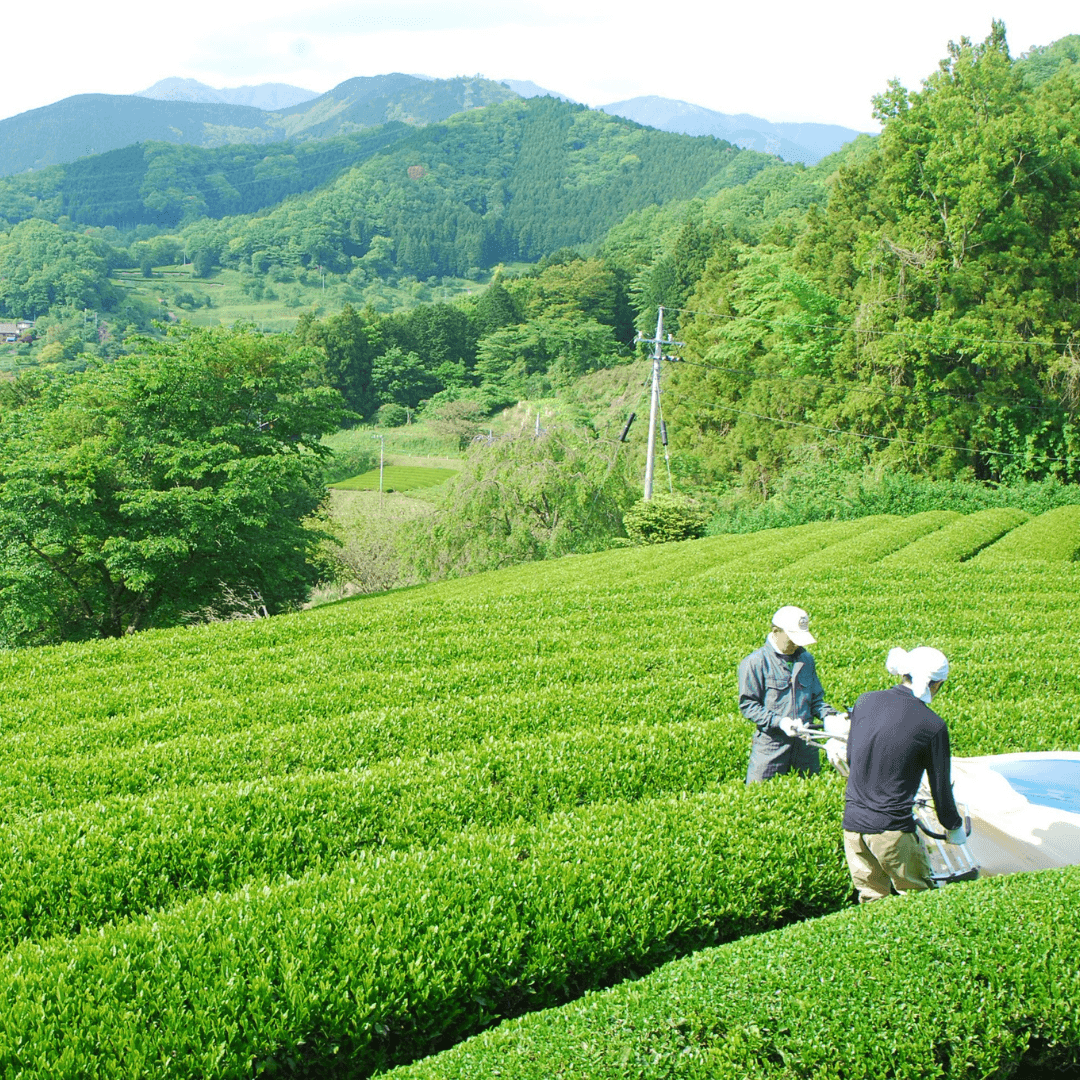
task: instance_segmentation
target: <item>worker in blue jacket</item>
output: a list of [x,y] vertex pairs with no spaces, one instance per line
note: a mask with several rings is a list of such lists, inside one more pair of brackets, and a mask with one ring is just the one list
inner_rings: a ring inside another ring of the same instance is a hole
[[805,610],[791,605],[780,608],[773,617],[771,629],[763,646],[742,660],[738,667],[739,710],[755,725],[745,783],[759,782],[794,770],[806,775],[820,771],[819,749],[801,741],[795,733],[798,726],[836,713],[826,702],[813,657],[805,648],[816,641],[809,629],[809,618]]

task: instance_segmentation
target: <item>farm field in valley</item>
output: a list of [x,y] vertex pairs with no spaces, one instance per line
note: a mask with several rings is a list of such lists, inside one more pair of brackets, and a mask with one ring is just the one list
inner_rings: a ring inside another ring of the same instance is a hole
[[383,474],[380,478],[380,469],[376,468],[351,478],[329,485],[339,490],[380,490],[380,481],[384,490],[407,491],[433,487],[446,482],[456,474],[452,469],[433,467],[422,467],[403,465],[388,465],[382,470]]
[[[655,1044],[684,1070],[639,1075],[781,1075],[784,1061],[839,1076],[815,993],[853,1001],[849,956],[895,941],[896,968],[944,971],[927,994],[958,1005],[920,1013],[918,1045],[929,1050],[972,1032],[943,1075],[1009,1070],[1035,1045],[1054,1063],[1080,1062],[1075,1003],[1080,947],[1072,871],[981,881],[870,911],[849,910],[839,828],[843,787],[834,776],[743,788],[749,726],[736,711],[735,666],[763,638],[775,607],[795,602],[809,609],[827,699],[839,709],[889,682],[883,659],[892,645],[935,644],[953,668],[940,703],[957,755],[1080,749],[1080,683],[1061,677],[1060,651],[1080,636],[1080,525],[1073,507],[1032,519],[1002,511],[873,518],[559,559],[264,620],[143,634],[116,641],[0,653],[0,778],[8,859],[0,870],[0,1068],[12,1076],[364,1076],[444,1049],[508,1017],[572,1001],[562,1012],[537,1013],[411,1068],[423,1076],[493,1075],[494,1061],[518,1062],[506,1075],[550,1075],[555,1060],[573,1076],[612,1076]],[[732,1005],[715,1024],[742,1033],[727,1043],[701,1018],[758,963],[771,1005]],[[1006,932],[1025,913],[1031,943],[1053,939],[1054,971],[1041,974]],[[620,1023],[631,1017],[615,1058],[579,1048]],[[574,1002],[582,993],[653,971],[646,981]],[[688,1017],[686,1029],[648,1027],[673,1008]]]

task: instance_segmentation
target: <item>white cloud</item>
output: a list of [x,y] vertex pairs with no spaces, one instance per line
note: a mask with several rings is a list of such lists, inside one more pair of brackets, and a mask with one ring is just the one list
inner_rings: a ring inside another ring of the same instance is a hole
[[62,0],[50,8],[50,32],[32,48],[10,49],[0,70],[0,112],[9,115],[81,92],[132,93],[170,75],[192,77],[218,87],[266,81],[289,82],[321,92],[350,77],[400,71],[444,77],[465,74],[527,79],[595,106],[648,93],[681,99],[726,113],[748,112],[774,120],[816,120],[872,130],[870,99],[894,76],[912,88],[935,69],[951,38],[986,36],[993,15],[1005,19],[1014,54],[1080,29],[1071,12],[1056,4],[1002,0],[991,7],[983,0],[912,0],[901,8],[843,0],[813,5],[786,0],[767,5],[721,0],[706,7],[683,0],[658,5],[640,0],[533,0],[529,2],[413,0],[318,3],[299,11],[294,0],[227,3],[192,0],[179,9],[124,2],[110,5],[107,21],[94,6]]

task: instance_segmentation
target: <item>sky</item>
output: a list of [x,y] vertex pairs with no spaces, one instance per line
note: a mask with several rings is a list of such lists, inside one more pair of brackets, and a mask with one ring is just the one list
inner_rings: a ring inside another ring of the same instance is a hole
[[190,77],[217,88],[280,81],[322,93],[350,77],[402,72],[440,77],[467,75],[528,80],[594,107],[646,94],[678,99],[725,113],[747,113],[770,120],[833,123],[864,131],[877,131],[870,100],[894,77],[913,90],[935,69],[951,40],[986,38],[993,18],[1004,20],[1013,56],[1080,30],[1080,6],[1059,0],[910,0],[904,6],[840,0],[754,2],[750,0],[667,0],[647,4],[638,0],[378,0],[187,0],[183,5],[154,5],[117,0],[102,5],[56,0],[32,40],[7,51],[0,69],[0,119],[80,93],[133,94],[168,76]]

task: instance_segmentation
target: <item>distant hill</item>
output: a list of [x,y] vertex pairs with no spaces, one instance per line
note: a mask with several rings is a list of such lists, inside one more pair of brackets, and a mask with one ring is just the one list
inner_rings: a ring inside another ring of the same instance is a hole
[[148,140],[204,146],[219,145],[228,142],[258,142],[267,140],[266,119],[270,114],[256,108],[216,103],[157,101],[133,95],[88,94],[75,96],[0,121],[0,175],[9,175],[67,162]]
[[544,88],[530,80],[503,79],[501,82],[523,98],[528,98],[544,96],[548,96],[566,101],[574,100],[566,95]]
[[595,244],[631,212],[744,183],[762,169],[777,166],[774,158],[710,137],[698,138],[658,131],[572,103],[538,96],[460,113],[442,123],[416,128],[398,125],[406,133],[370,155],[326,185],[253,215],[184,221],[187,207],[209,202],[216,176],[194,177],[190,189],[179,187],[185,178],[176,170],[164,195],[175,209],[190,250],[211,251],[214,261],[226,266],[324,267],[333,274],[355,274],[359,283],[401,275],[469,277],[500,262],[534,261],[561,248]]
[[775,123],[747,114],[729,115],[685,102],[656,96],[644,96],[602,106],[602,111],[662,130],[692,135],[713,135],[742,147],[776,155],[787,161],[813,165],[857,137],[861,132],[841,126],[810,123]]
[[395,73],[387,75],[355,78],[345,81],[318,98],[271,114],[278,138],[294,137],[319,138],[361,130],[391,121],[400,121],[417,126],[440,122],[457,113],[499,102],[516,99],[520,96],[501,83],[479,78],[431,79],[419,76]]
[[135,95],[156,100],[213,103],[248,106],[268,111],[273,111],[288,108],[319,97],[319,93],[283,83],[266,83],[258,85],[216,89],[196,80],[176,77],[171,77],[159,81],[147,89],[139,92]]
[[206,148],[243,143],[269,143],[291,138],[319,138],[359,131],[394,120],[417,126],[442,121],[457,112],[519,97],[504,84],[478,78],[434,80],[398,73],[350,80],[313,99],[271,112],[251,106],[218,102],[158,100],[138,95],[81,94],[0,121],[0,177],[63,163],[150,140]]
[[154,142],[140,143],[61,165],[0,179],[0,226],[33,218],[126,230],[142,225],[185,230],[195,250],[201,247],[228,261],[231,252],[262,252],[268,262],[288,266],[318,262],[343,273],[358,259],[379,272],[459,275],[503,261],[533,260],[560,247],[594,243],[629,212],[741,183],[776,160],[711,137],[696,138],[655,130],[572,103],[538,96],[460,112],[438,124],[418,125],[395,121],[327,138],[205,148]]

